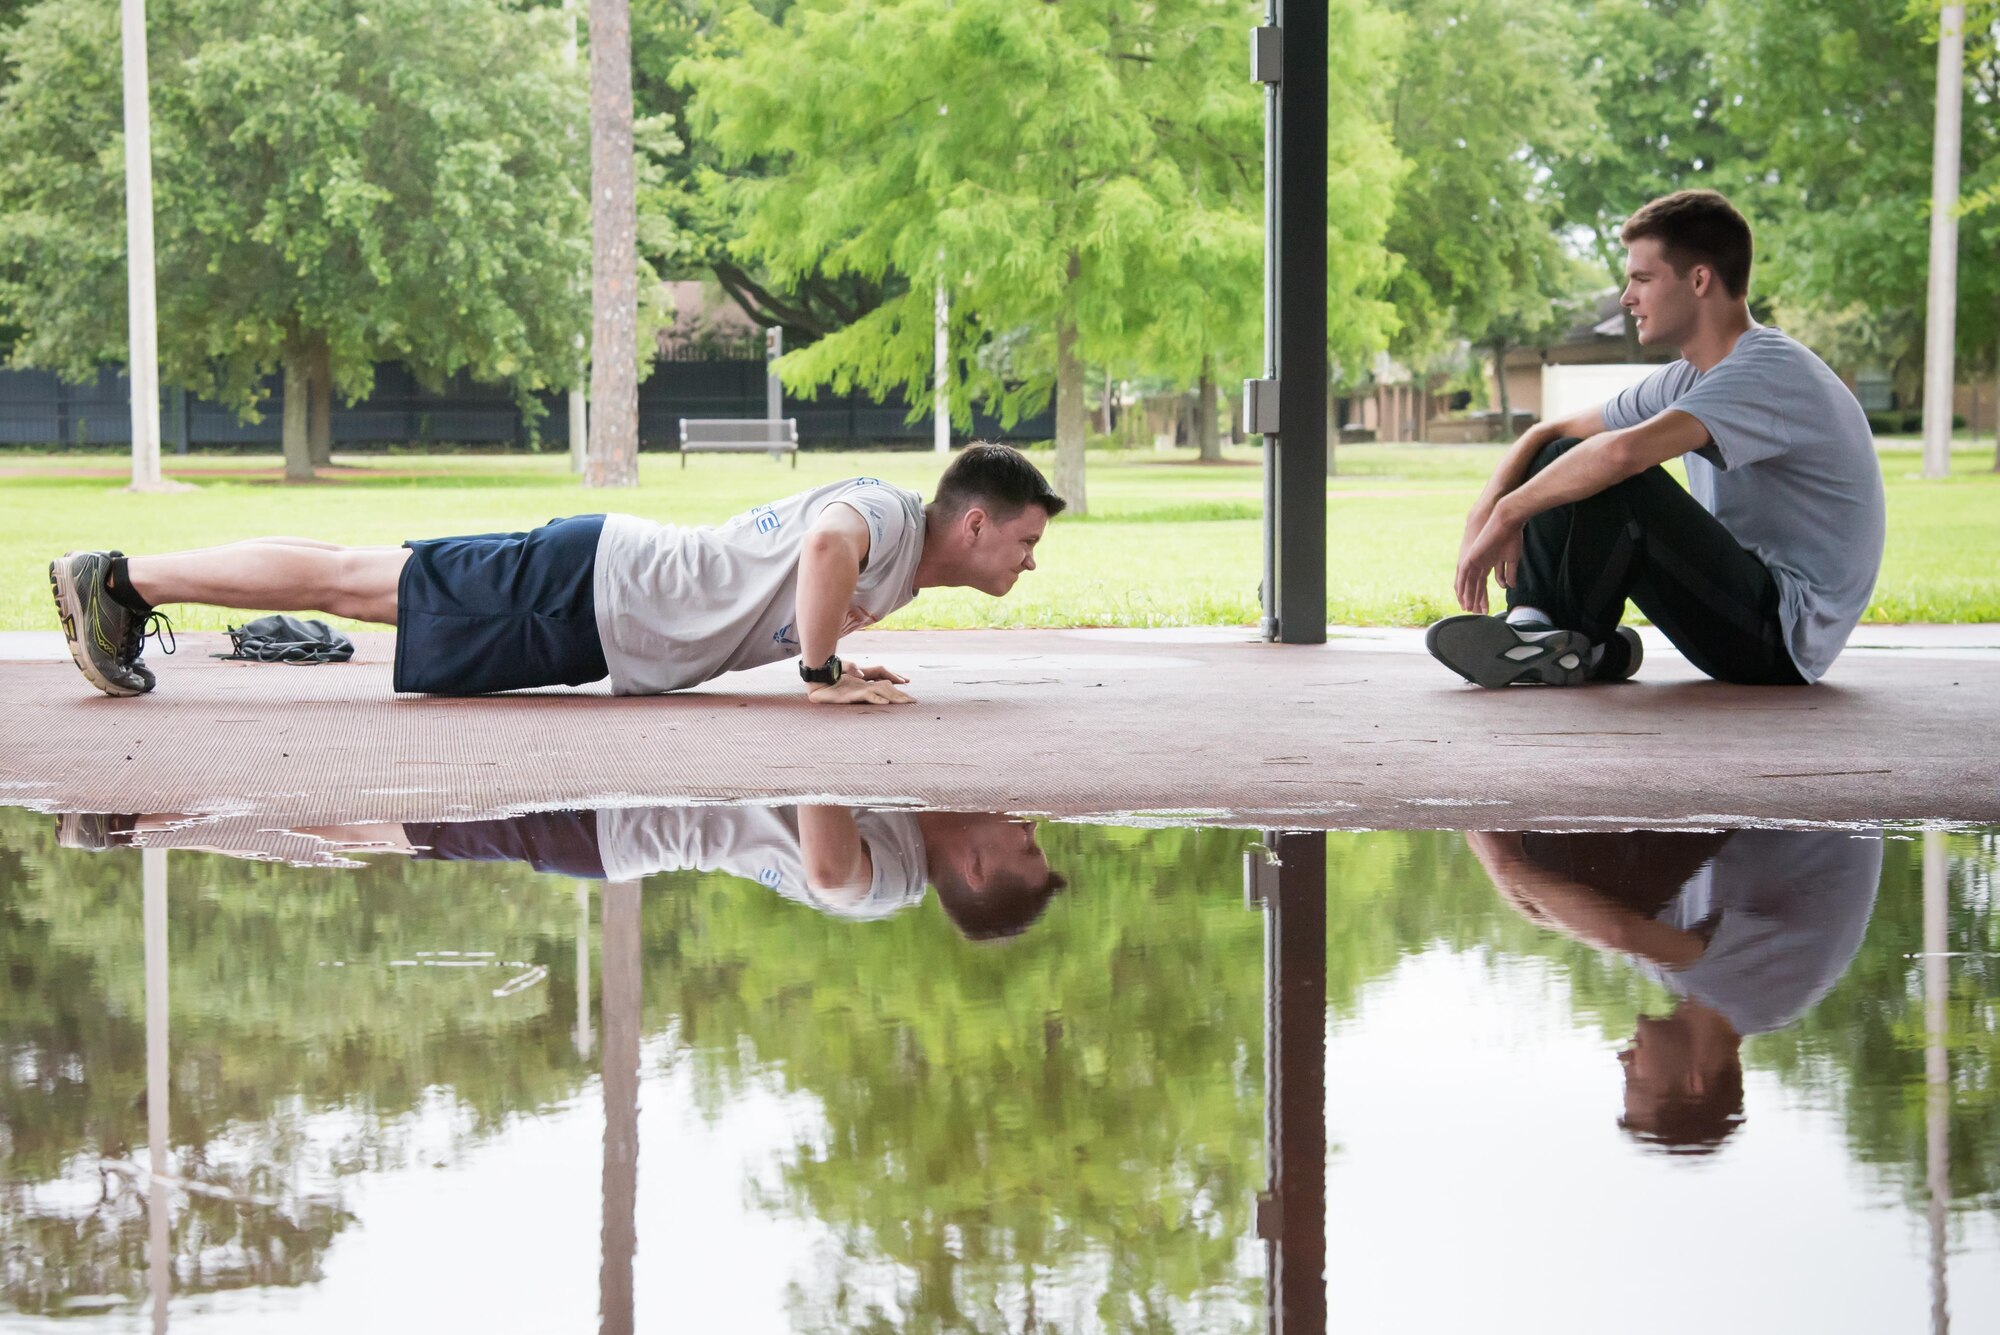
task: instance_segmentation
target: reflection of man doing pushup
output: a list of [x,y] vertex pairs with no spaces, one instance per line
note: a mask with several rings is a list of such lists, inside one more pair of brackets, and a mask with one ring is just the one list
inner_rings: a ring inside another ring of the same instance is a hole
[[[1884,492],[1870,428],[1856,399],[1816,355],[1778,330],[1753,323],[1747,304],[1753,237],[1744,219],[1719,193],[1689,190],[1646,204],[1623,226],[1628,281],[1621,303],[1634,316],[1641,345],[1675,347],[1682,356],[1600,407],[1532,427],[1508,450],[1468,516],[1456,574],[1456,598],[1467,613],[1436,622],[1426,636],[1431,653],[1468,680],[1489,688],[1520,681],[1556,685],[1625,680],[1639,667],[1640,641],[1619,623],[1628,597],[1702,673],[1731,683],[1796,685],[1817,680],[1833,663],[1869,603],[1885,543]],[[1486,615],[1489,572],[1508,590],[1506,617]],[[1686,463],[1686,491],[1660,466],[1675,457]]]
[[664,525],[625,514],[559,519],[529,532],[411,541],[400,547],[347,548],[303,539],[272,538],[189,552],[130,558],[116,552],[71,552],[50,565],[50,578],[70,651],[86,677],[109,696],[138,696],[156,685],[140,654],[157,605],[185,602],[268,611],[311,611],[396,625],[395,691],[460,696],[609,679],[616,694],[653,694],[685,689],[731,671],[797,657],[811,700],[827,704],[909,704],[905,678],[885,668],[845,665],[836,653],[840,636],[885,618],[927,587],[973,587],[998,598],[1035,565],[1034,552],[1047,523],[1066,506],[1025,456],[1002,444],[968,446],[946,469],[931,500],[866,477],[839,482],[753,509],[715,529]]

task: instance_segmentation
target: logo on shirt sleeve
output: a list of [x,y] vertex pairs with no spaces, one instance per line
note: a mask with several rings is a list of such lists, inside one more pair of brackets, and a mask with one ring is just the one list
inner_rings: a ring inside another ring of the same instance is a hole
[[777,531],[781,526],[782,522],[771,505],[755,506],[747,515],[759,533],[769,533]]

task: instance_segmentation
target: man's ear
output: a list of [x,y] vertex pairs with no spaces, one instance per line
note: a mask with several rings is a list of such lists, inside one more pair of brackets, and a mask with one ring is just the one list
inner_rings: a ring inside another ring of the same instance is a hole
[[1717,281],[1714,270],[1708,265],[1698,264],[1692,267],[1690,274],[1691,284],[1697,297],[1705,297],[1712,289]]
[[983,508],[975,505],[968,508],[962,518],[966,536],[971,539],[977,539],[990,521],[990,517]]

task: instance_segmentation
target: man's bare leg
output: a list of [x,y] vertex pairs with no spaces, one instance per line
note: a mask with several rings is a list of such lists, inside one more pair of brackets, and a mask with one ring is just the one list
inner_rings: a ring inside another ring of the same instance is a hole
[[126,572],[132,590],[151,605],[192,602],[234,609],[285,612],[310,611],[392,625],[397,621],[397,588],[409,551],[400,547],[350,548],[303,539],[255,539],[216,548],[127,559]]

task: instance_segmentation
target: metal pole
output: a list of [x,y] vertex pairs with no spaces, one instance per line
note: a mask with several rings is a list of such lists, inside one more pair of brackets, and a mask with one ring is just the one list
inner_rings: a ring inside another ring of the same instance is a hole
[[161,485],[153,201],[145,6],[143,0],[121,0],[128,263],[128,336],[133,490],[153,490]]
[[1257,1227],[1266,1244],[1268,1329],[1275,1335],[1324,1335],[1327,1320],[1326,1265],[1326,845],[1324,832],[1267,833],[1264,843],[1275,863],[1253,853],[1252,881],[1265,913],[1266,1085],[1268,1189],[1257,1201]]
[[942,273],[936,285],[934,355],[934,451],[943,455],[950,452],[950,425],[948,391],[949,365],[948,340],[948,296]]
[[635,1327],[636,1179],[638,1140],[641,974],[640,882],[611,882],[604,885],[601,962],[603,1019],[602,1084],[606,1116],[602,1178],[603,1207],[600,1283],[600,1335],[631,1335]]
[[1253,34],[1253,77],[1266,85],[1266,378],[1245,385],[1245,427],[1264,435],[1265,533],[1262,635],[1282,643],[1315,644],[1325,641],[1327,310],[1326,299],[1328,7],[1326,0],[1269,0],[1267,25]]
[[1943,831],[1925,831],[1923,847],[1923,889],[1926,1100],[1927,1122],[1926,1178],[1929,1196],[1928,1212],[1931,1290],[1931,1329],[1934,1335],[1943,1335],[1948,1330],[1947,1219],[1951,1194],[1949,1164],[1950,1071],[1946,1044],[1949,988],[1947,850]]
[[1958,206],[1961,148],[1962,85],[1964,58],[1964,4],[1947,4],[1941,10],[1937,70],[1923,427],[1923,474],[1930,479],[1949,475],[1955,371],[1955,324],[1957,289]]
[[167,1184],[170,1137],[167,899],[166,849],[142,848],[143,926],[146,999],[147,1099],[149,1166],[147,1203],[149,1228],[149,1287],[152,1305],[152,1330],[158,1335],[166,1332],[172,1284],[171,1218]]
[[587,1057],[594,1044],[592,1028],[592,996],[590,970],[591,882],[579,882],[576,887],[578,926],[576,945],[576,1023],[573,1038],[575,1050],[579,1058]]
[[775,423],[782,419],[782,387],[775,365],[784,352],[782,326],[774,326],[766,330],[767,358],[766,403],[766,421]]

